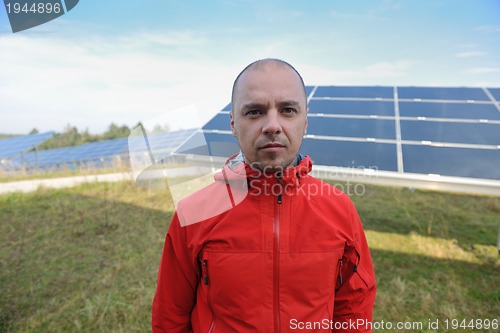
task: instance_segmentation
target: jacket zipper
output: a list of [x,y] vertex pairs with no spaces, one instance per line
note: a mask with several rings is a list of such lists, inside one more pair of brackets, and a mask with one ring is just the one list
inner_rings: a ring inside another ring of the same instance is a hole
[[210,312],[212,316],[212,319],[210,327],[208,331],[208,333],[209,333],[213,332],[215,324],[215,315],[213,311],[211,300],[211,295],[209,282],[208,267],[208,260],[204,259],[202,265],[203,278],[203,282],[207,287],[207,301]]
[[[280,297],[279,299],[280,291],[279,285],[280,277],[280,236],[280,218],[279,207],[282,203],[282,193],[278,193],[277,200],[275,206],[273,229],[274,237],[274,254],[273,258],[274,260],[273,264],[274,272],[274,297],[273,301],[274,313],[274,329],[275,333],[280,333]],[[278,181],[281,182],[281,176],[279,173],[278,177]]]

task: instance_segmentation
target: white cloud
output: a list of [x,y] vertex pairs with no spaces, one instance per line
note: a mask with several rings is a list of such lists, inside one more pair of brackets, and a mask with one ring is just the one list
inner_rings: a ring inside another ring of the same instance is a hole
[[500,67],[478,67],[476,68],[471,68],[467,70],[468,73],[475,74],[487,74],[496,73],[500,73]]
[[368,65],[355,70],[349,69],[344,70],[340,69],[327,69],[320,67],[305,64],[299,67],[302,69],[304,80],[313,84],[323,85],[340,84],[392,84],[395,80],[407,77],[414,65],[418,63],[416,60],[400,60],[391,62],[387,61],[379,62]]
[[466,52],[460,52],[455,54],[455,57],[460,58],[468,58],[475,57],[486,56],[488,53],[480,51],[470,51]]
[[490,33],[499,33],[500,31],[500,26],[496,25],[490,25],[486,26],[480,26],[475,29],[478,31]]
[[[240,69],[227,64],[208,59],[173,57],[165,54],[165,48],[196,44],[204,38],[185,33],[169,35],[143,33],[114,40],[110,38],[93,38],[85,40],[63,40],[47,35],[30,38],[20,35],[0,35],[0,63],[4,64],[0,73],[0,132],[24,133],[35,127],[41,130],[61,130],[68,122],[80,128],[89,128],[91,132],[99,132],[112,122],[132,126],[140,120],[145,120],[167,111],[194,104],[198,107],[205,122],[229,101],[231,81]],[[172,129],[193,127],[181,119],[172,119]]]

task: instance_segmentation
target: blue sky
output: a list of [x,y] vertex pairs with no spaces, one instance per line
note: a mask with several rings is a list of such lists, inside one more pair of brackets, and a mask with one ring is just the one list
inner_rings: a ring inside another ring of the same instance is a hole
[[[101,132],[112,122],[133,126],[139,121],[147,121],[159,116],[174,129],[194,127],[206,121],[228,103],[233,79],[247,63],[259,58],[275,57],[287,60],[299,70],[308,85],[408,85],[431,86],[500,86],[500,4],[499,0],[377,1],[177,1],[154,0],[132,1],[98,1],[82,0],[73,10],[56,20],[16,34],[11,33],[4,6],[0,7],[0,133],[26,133],[35,127],[42,131],[53,130],[60,131],[68,124],[96,133]],[[186,106],[194,106],[199,111],[196,116],[186,114]]]

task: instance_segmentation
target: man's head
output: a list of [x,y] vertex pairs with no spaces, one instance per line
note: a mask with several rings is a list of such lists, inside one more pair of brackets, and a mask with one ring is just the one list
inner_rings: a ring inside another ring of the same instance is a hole
[[264,59],[251,63],[239,74],[234,83],[232,94],[232,109],[230,115],[233,134],[238,140],[241,149],[245,156],[246,160],[253,168],[268,172],[278,172],[292,165],[300,147],[307,127],[307,100],[304,83],[300,75],[290,64],[278,59]]

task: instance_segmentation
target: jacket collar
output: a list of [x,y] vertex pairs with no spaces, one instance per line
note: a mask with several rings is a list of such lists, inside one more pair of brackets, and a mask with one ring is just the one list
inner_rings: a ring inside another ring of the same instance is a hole
[[215,175],[215,180],[219,181],[223,181],[227,183],[252,181],[254,184],[262,182],[264,184],[280,182],[292,187],[299,186],[301,178],[305,177],[312,169],[312,161],[309,156],[297,155],[295,166],[287,168],[283,171],[283,174],[279,177],[275,174],[269,175],[257,170],[252,169],[248,164],[244,162],[244,157],[242,153],[240,153],[232,156],[228,159],[223,169]]

